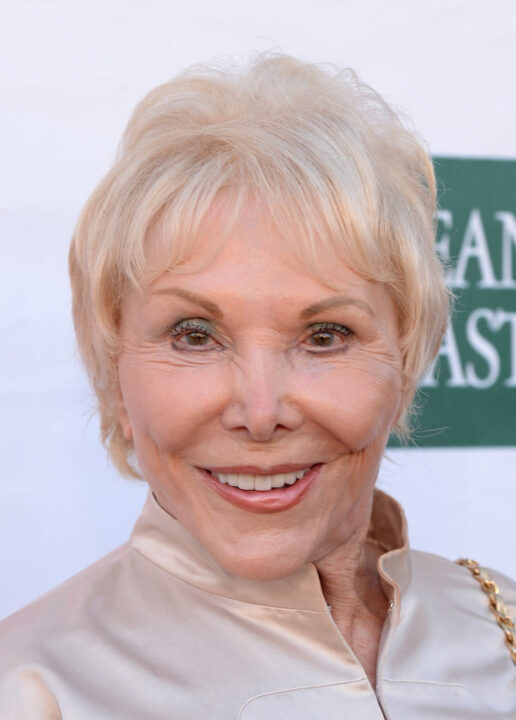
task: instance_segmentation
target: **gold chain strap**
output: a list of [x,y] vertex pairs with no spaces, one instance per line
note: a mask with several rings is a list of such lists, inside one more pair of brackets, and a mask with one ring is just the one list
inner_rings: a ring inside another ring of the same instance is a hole
[[508,613],[507,608],[500,593],[498,586],[489,576],[486,570],[478,565],[476,561],[469,559],[459,559],[456,562],[470,570],[474,578],[479,582],[482,589],[489,598],[490,608],[494,615],[498,624],[504,632],[507,646],[513,662],[516,666],[516,636],[515,623]]

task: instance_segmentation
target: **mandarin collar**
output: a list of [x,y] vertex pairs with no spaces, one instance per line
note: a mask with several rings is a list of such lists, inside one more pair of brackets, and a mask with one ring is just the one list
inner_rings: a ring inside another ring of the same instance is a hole
[[[325,612],[327,606],[322,591],[318,573],[313,563],[307,563],[290,576],[272,581],[258,581],[241,578],[226,572],[211,556],[201,543],[172,516],[160,506],[150,488],[146,501],[129,540],[131,547],[166,572],[195,587],[214,594],[243,602],[281,608]],[[407,527],[404,513],[400,505],[391,497],[379,489],[375,489],[368,537],[376,543],[383,552],[378,561],[378,570],[384,590],[388,598],[399,608],[399,600],[409,583],[411,574]]]

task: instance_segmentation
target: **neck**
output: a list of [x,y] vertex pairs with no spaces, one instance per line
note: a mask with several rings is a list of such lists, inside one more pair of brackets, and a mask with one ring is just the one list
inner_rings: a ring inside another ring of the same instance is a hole
[[374,689],[376,681],[376,667],[380,638],[388,607],[388,600],[383,590],[377,570],[377,561],[382,552],[379,547],[369,541],[363,540],[352,549],[347,545],[338,547],[316,564],[324,596],[331,609],[331,613],[335,623],[364,669]]

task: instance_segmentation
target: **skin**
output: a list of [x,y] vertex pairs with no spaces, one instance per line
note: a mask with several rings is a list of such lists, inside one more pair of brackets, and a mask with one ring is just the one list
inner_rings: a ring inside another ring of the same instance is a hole
[[[180,273],[166,272],[141,295],[130,289],[122,304],[119,415],[125,436],[133,441],[141,470],[162,507],[179,520],[207,549],[224,570],[242,577],[265,581],[285,577],[310,561],[317,567],[326,601],[331,605],[334,620],[374,684],[378,645],[387,605],[376,568],[379,551],[365,542],[375,482],[387,439],[402,407],[401,370],[396,309],[386,287],[359,276],[343,263],[328,257],[323,265],[329,282],[325,284],[292,255],[282,237],[270,227],[258,205],[248,204],[231,230],[226,230],[223,210],[214,208],[202,224],[199,240]],[[284,511],[259,513],[236,507],[212,489],[197,468],[251,464],[265,469],[283,463],[323,464],[318,479],[297,505]],[[349,301],[303,320],[300,312],[309,305],[340,296]],[[224,319],[215,316],[213,310],[176,294],[171,289],[199,294],[220,306]],[[171,336],[171,329],[185,319],[195,319],[200,328]],[[323,322],[337,323],[344,330],[320,329]]]

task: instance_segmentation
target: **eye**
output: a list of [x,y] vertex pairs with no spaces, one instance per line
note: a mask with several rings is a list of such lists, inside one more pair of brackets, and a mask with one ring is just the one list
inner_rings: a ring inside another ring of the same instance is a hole
[[353,331],[347,327],[336,323],[328,322],[324,322],[311,327],[311,333],[307,340],[311,347],[325,349],[325,348],[336,349],[347,347],[349,341],[354,335]]
[[188,349],[203,349],[201,348],[211,349],[213,345],[212,330],[208,322],[195,318],[181,321],[169,329],[168,334],[172,341],[172,345],[178,349],[188,351]]

